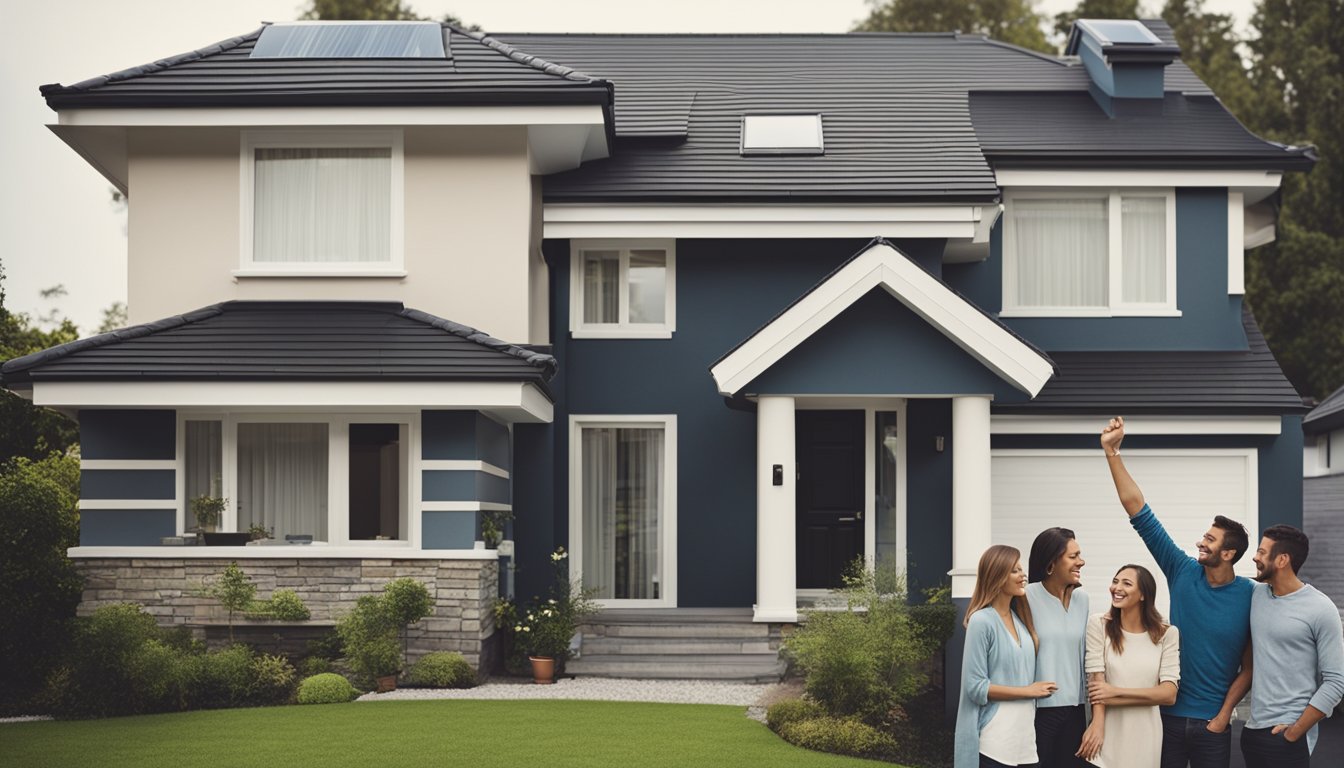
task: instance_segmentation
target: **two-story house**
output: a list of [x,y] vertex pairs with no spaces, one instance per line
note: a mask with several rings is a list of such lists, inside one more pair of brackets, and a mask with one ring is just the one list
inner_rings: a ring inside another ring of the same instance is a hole
[[[395,574],[430,581],[440,602],[416,646],[488,653],[500,553],[477,548],[482,512],[511,510],[510,568],[521,598],[543,589],[553,548],[567,546],[573,575],[594,590],[630,644],[584,638],[587,671],[642,673],[613,654],[700,656],[694,674],[754,676],[772,670],[771,632],[830,591],[853,559],[907,570],[912,590],[949,583],[954,600],[969,598],[979,553],[992,542],[1027,548],[1039,529],[1063,524],[1076,530],[1089,562],[1084,581],[1099,588],[1121,563],[1149,559],[1118,506],[1095,438],[1110,415],[1128,416],[1127,462],[1177,540],[1193,542],[1215,513],[1258,527],[1301,522],[1302,405],[1243,305],[1244,250],[1272,240],[1281,174],[1310,168],[1313,153],[1250,135],[1183,63],[1163,22],[1091,21],[1077,24],[1064,57],[1049,57],[974,35],[483,35],[423,22],[276,24],[195,52],[43,93],[59,117],[52,130],[130,196],[130,328],[6,363],[3,385],[79,419],[83,454],[81,546],[71,551],[87,578],[85,608],[116,598],[145,602],[166,621],[191,623],[211,617],[187,592],[190,580],[235,558],[266,585],[295,586],[323,618]],[[272,528],[283,545],[247,547],[163,546],[191,525],[187,500],[206,492],[229,498],[223,529]],[[661,651],[650,625],[719,623],[696,648]],[[736,638],[735,662],[710,636]]]

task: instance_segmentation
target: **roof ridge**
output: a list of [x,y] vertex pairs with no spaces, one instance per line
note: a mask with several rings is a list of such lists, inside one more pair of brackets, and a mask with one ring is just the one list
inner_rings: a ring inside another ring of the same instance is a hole
[[245,35],[232,37],[202,48],[168,57],[146,64],[136,66],[81,81],[69,86],[63,86],[59,83],[39,86],[39,90],[43,95],[60,90],[90,90],[110,83],[122,81],[149,74],[233,49],[246,42],[258,38],[266,24]]
[[73,341],[6,361],[0,368],[0,374],[9,374],[23,371],[33,367],[66,357],[75,353],[145,336],[162,331],[185,326],[224,313],[224,303],[219,303],[167,318],[124,328]]
[[442,318],[420,310],[404,307],[399,314],[408,319],[423,323],[452,334],[495,351],[516,357],[531,365],[542,368],[546,379],[553,377],[557,369],[557,362],[554,356],[525,348],[493,337],[472,327]]
[[610,81],[587,75],[573,68],[551,62],[509,45],[481,31],[470,31],[450,22],[443,22],[444,26],[456,33],[466,37],[518,63],[550,75],[573,81],[604,84],[611,88]]

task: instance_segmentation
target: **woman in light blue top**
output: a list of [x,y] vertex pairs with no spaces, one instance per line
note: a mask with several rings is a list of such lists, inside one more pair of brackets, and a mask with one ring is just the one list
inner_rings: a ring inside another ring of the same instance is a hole
[[1036,678],[1057,682],[1059,688],[1054,694],[1037,702],[1035,729],[1040,768],[1080,768],[1086,764],[1078,755],[1087,723],[1084,666],[1089,603],[1088,595],[1079,586],[1084,560],[1073,530],[1055,526],[1041,532],[1034,541],[1029,555],[1027,596],[1038,640]]
[[993,768],[1037,763],[1034,726],[1035,700],[1049,696],[1058,688],[1054,682],[1035,681],[1036,639],[1030,608],[1025,598],[1027,579],[1017,548],[995,544],[981,556],[977,570],[977,579],[964,622],[966,631],[960,699],[955,735],[955,768]]

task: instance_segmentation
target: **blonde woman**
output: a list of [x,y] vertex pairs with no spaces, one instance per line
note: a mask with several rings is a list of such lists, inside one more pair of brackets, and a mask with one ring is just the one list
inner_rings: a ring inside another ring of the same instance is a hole
[[1110,586],[1111,607],[1108,613],[1092,616],[1087,627],[1085,672],[1088,676],[1088,693],[1094,719],[1084,734],[1079,756],[1102,768],[1158,768],[1161,762],[1163,727],[1158,707],[1175,703],[1180,675],[1178,628],[1166,624],[1155,607],[1156,587],[1154,576],[1144,567],[1130,564],[1120,568]]
[[1037,760],[1035,737],[1035,700],[1050,696],[1059,687],[1053,682],[1035,682],[1037,640],[1026,595],[1027,575],[1016,548],[995,544],[981,556],[977,570],[977,579],[964,622],[966,631],[960,699],[955,736],[955,768],[994,768],[1035,764]]

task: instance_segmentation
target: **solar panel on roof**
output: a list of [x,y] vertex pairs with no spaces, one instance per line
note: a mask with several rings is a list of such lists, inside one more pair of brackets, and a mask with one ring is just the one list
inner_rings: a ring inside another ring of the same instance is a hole
[[1078,20],[1078,24],[1087,28],[1102,42],[1112,44],[1147,45],[1157,45],[1162,42],[1147,27],[1137,20]]
[[314,23],[274,24],[264,28],[249,58],[308,58],[312,59],[371,58],[446,58],[441,24],[433,22],[320,22]]

